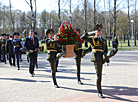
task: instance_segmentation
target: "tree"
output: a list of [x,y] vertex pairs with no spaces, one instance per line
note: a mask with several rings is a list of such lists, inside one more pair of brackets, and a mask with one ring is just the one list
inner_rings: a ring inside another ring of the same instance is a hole
[[14,32],[14,20],[12,16],[11,5],[11,0],[9,0],[10,8],[10,17],[11,19],[13,32]]
[[32,18],[31,16],[32,21],[30,22],[32,22],[31,29],[35,30],[36,24],[36,9],[37,11],[36,6],[36,0],[34,0],[35,4],[35,11],[33,11],[33,7],[32,0],[30,0],[30,3],[29,3],[25,0],[28,5],[30,6],[31,12]]
[[114,0],[114,21],[113,26],[114,26],[113,31],[113,35],[115,38],[116,34],[116,4],[117,0]]
[[128,1],[128,46],[130,46],[129,39],[130,29],[130,25],[129,12],[129,0]]
[[48,23],[49,22],[51,22],[49,20],[50,16],[49,12],[48,12],[45,10],[42,11],[44,12],[41,12],[38,18],[39,18],[39,27],[41,30],[41,34],[43,34],[39,37],[43,39],[44,37],[45,31],[44,33],[45,29],[48,29],[49,28]]
[[127,28],[126,30],[127,26],[127,21],[126,23],[127,19],[127,14],[119,10],[116,12],[120,12],[119,16],[116,23],[117,28],[116,26],[116,31],[119,37],[120,35],[121,38],[124,37],[124,41],[125,43],[125,39],[127,32]]
[[96,0],[94,0],[94,25],[96,25]]
[[135,47],[136,45],[136,18],[137,12],[136,12],[137,0],[135,0],[135,18],[134,22],[135,20],[134,24],[134,28],[135,40]]
[[109,41],[109,47],[110,45],[111,36],[111,32],[110,21],[110,17],[111,13],[110,8],[110,0],[108,0],[109,4],[109,38],[110,36]]

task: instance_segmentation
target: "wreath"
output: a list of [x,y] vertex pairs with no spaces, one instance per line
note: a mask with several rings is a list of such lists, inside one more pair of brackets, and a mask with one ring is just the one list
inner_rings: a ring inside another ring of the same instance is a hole
[[70,23],[66,22],[64,24],[63,22],[58,31],[57,37],[58,35],[58,40],[60,41],[60,45],[65,45],[78,44],[82,43],[80,37],[80,36],[76,29],[73,27],[72,26]]

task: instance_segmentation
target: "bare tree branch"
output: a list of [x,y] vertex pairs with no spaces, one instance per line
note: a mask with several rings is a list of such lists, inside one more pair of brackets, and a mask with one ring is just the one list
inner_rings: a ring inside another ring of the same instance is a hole
[[29,3],[25,0],[27,4],[31,7]]

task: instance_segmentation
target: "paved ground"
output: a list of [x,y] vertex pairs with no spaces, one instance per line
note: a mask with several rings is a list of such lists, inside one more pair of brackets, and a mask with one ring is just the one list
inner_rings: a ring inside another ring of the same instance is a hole
[[40,55],[39,54],[38,61],[39,69],[35,69],[35,77],[30,77],[28,69],[28,64],[26,60],[26,56],[24,54],[23,58],[23,62],[21,62],[21,70],[17,71],[16,67],[12,67],[11,68],[9,64],[0,63],[0,102],[138,102],[138,51],[121,51],[117,53],[117,55],[111,58],[111,62],[109,66],[103,65],[103,78],[102,83],[103,93],[106,98],[104,99],[100,99],[97,97],[96,84],[96,76],[94,67],[92,62],[90,62],[90,53],[87,55],[82,59],[81,74],[81,78],[84,85],[79,85],[77,84],[76,73],[76,69],[75,62],[73,58],[61,58],[59,64],[57,75],[57,81],[60,88],[54,88],[52,81],[51,74],[51,72],[49,64],[46,59],[46,54]]

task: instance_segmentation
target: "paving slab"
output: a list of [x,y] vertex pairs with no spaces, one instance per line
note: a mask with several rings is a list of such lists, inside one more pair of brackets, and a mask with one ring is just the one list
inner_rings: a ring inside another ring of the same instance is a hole
[[110,63],[108,67],[106,64],[103,65],[102,82],[103,95],[107,98],[103,99],[98,98],[97,94],[96,83],[96,75],[95,70],[93,64],[90,60],[91,53],[87,54],[83,59],[82,57],[81,70],[81,79],[84,84],[85,85],[81,85],[77,84],[77,82],[76,67],[74,58],[62,58],[59,60],[59,64],[58,71],[60,71],[56,73],[57,81],[57,82],[60,87],[61,88],[54,88],[53,81],[52,83],[51,70],[48,62],[46,59],[47,54],[39,54],[38,57],[38,64],[39,68],[35,70],[35,75],[34,77],[30,77],[29,70],[29,65],[26,58],[26,54],[22,56],[23,60],[20,64],[21,68],[21,70],[17,70],[17,67],[11,67],[7,61],[7,64],[1,63],[0,64],[0,102],[138,102],[138,51],[119,51],[115,56],[110,59]]

